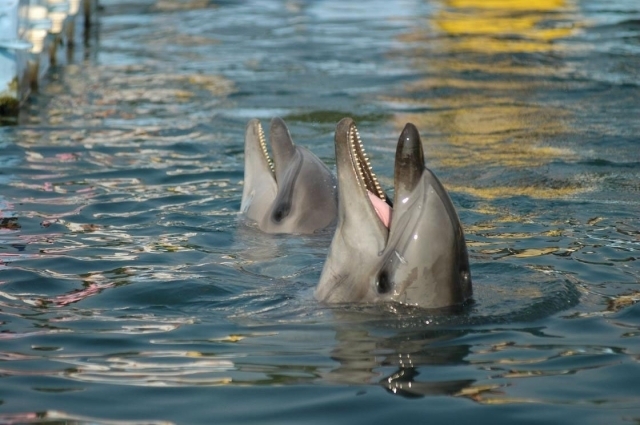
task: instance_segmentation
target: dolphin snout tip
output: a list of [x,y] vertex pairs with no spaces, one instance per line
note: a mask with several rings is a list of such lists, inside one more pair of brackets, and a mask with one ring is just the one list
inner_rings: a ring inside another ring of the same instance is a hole
[[417,128],[414,124],[410,123],[406,123],[401,133],[400,139],[403,141],[408,142],[413,141],[420,140],[420,137],[419,132]]

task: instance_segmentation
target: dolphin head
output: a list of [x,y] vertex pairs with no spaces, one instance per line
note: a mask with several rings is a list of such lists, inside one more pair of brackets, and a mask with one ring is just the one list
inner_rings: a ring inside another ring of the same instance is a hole
[[425,167],[422,143],[417,128],[412,124],[407,124],[400,135],[395,156],[394,199],[393,204],[381,188],[372,170],[354,121],[346,117],[336,126],[335,141],[339,194],[338,223],[315,295],[318,300],[330,303],[391,301],[428,308],[442,308],[461,304],[471,296],[472,290],[468,256],[462,227],[450,197],[436,176]]
[[283,120],[275,117],[271,122],[270,137],[273,159],[269,154],[265,136],[260,121],[256,119],[249,120],[245,135],[245,175],[241,211],[247,218],[256,222],[261,230],[268,233],[312,233],[333,223],[337,214],[337,200],[335,179],[325,164],[307,149],[295,145]]

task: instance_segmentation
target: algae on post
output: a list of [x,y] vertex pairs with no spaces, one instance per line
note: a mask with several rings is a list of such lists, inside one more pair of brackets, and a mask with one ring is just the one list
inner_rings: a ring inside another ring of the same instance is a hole
[[19,103],[17,99],[13,97],[9,96],[0,96],[0,119],[7,117],[14,117],[18,115],[19,107]]
[[0,92],[0,119],[7,117],[14,117],[18,115],[19,108],[18,87],[18,80],[15,76],[7,85],[7,89]]

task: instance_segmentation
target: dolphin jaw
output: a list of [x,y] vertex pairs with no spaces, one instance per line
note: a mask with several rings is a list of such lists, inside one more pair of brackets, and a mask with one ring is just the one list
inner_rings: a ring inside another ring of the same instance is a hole
[[359,180],[361,184],[365,186],[365,188],[384,201],[386,197],[373,170],[367,154],[365,150],[356,125],[352,123],[349,129],[348,136],[349,145],[351,154],[351,158]]
[[260,121],[254,118],[248,122],[245,133],[244,148],[245,157],[244,162],[245,167],[243,183],[243,192],[240,211],[245,214],[251,219],[255,219],[262,214],[263,207],[253,205],[267,202],[267,199],[274,199],[277,192],[277,185],[274,172],[273,171],[274,165],[267,151],[266,140]]
[[274,163],[268,152],[266,137],[262,126],[259,120],[257,124],[258,132],[258,139],[263,155],[263,156],[266,161],[272,176],[273,176],[275,180],[275,168]]
[[[391,211],[390,203],[375,174],[372,167],[368,156],[366,152],[356,125],[352,122],[349,127],[347,137],[351,163],[358,184],[365,189],[365,196],[369,205],[375,212],[382,225],[389,230],[390,218],[390,210],[385,219],[385,213],[379,210],[376,206],[381,207],[385,202]],[[374,202],[370,197],[378,198],[381,202]]]

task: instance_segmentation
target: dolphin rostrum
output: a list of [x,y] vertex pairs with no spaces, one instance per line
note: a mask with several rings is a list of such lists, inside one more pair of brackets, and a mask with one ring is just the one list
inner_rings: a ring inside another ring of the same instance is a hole
[[261,230],[267,233],[288,233],[309,234],[326,227],[334,222],[337,214],[336,181],[327,166],[316,156],[307,149],[295,145],[283,120],[275,117],[271,122],[270,131],[270,140],[273,153],[273,161],[269,155],[263,129],[258,119],[251,119],[247,125],[245,136],[245,169],[243,194],[241,204],[241,211],[247,218],[256,222]]
[[399,138],[395,159],[395,192],[393,204],[381,188],[366,155],[357,129],[352,119],[346,117],[337,124],[335,136],[336,159],[339,188],[338,223],[315,295],[318,300],[329,303],[391,301],[428,308],[441,308],[463,304],[473,294],[467,249],[461,224],[448,193],[431,170],[425,167],[422,143],[417,129],[413,124],[407,123]]

